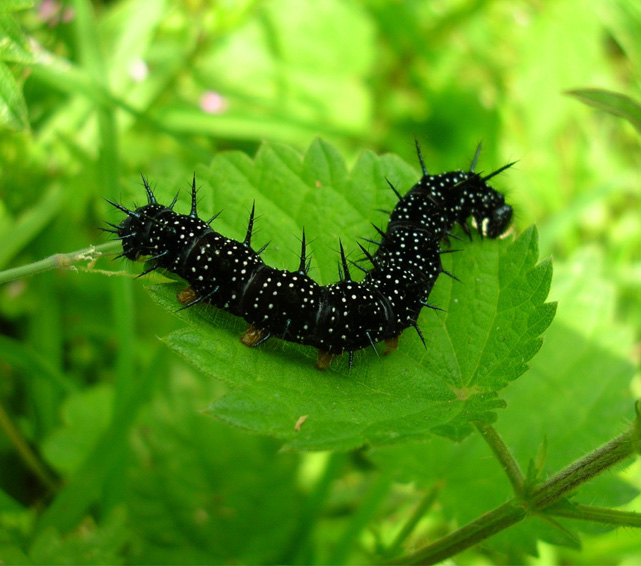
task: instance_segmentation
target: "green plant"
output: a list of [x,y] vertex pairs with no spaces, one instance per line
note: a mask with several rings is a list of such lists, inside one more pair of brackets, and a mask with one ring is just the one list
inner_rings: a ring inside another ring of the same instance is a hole
[[[48,3],[27,11],[28,2],[13,0],[0,5],[0,104],[3,133],[0,137],[0,329],[0,558],[6,563],[350,563],[435,560],[459,552],[457,562],[522,562],[539,553],[542,563],[617,563],[638,561],[639,459],[623,470],[640,439],[634,401],[639,395],[636,349],[641,332],[638,284],[638,134],[630,125],[576,104],[560,93],[587,84],[638,98],[638,7],[630,0],[604,4],[568,0],[544,7],[477,2],[428,3],[252,1],[216,5],[152,0]],[[167,315],[154,301],[175,310],[174,287],[133,282],[137,268],[108,263],[102,255],[118,251],[95,228],[105,220],[121,220],[101,197],[129,204],[141,198],[138,173],[142,169],[165,201],[197,171],[204,214],[224,208],[219,231],[240,238],[251,201],[257,200],[259,240],[271,240],[269,261],[283,268],[294,265],[300,227],[315,234],[313,275],[325,284],[335,278],[335,233],[346,241],[371,234],[369,224],[392,200],[384,176],[406,191],[419,177],[412,155],[414,134],[421,139],[429,168],[435,172],[465,165],[480,138],[487,168],[520,158],[519,164],[495,180],[517,209],[515,236],[498,242],[467,240],[449,267],[464,282],[439,281],[433,298],[450,311],[422,316],[429,351],[408,333],[395,355],[380,361],[364,351],[349,376],[343,362],[329,375],[314,371],[309,350],[279,343],[251,352],[238,343],[239,321],[207,309]],[[500,306],[522,294],[528,299],[507,312]],[[466,335],[472,313],[482,321],[473,337]],[[170,347],[205,371],[196,371],[170,352]],[[634,124],[634,102],[622,108]],[[503,345],[502,363],[488,363]],[[513,285],[505,286],[504,271],[513,271]],[[449,372],[462,359],[464,372]],[[490,322],[503,316],[499,331]]]

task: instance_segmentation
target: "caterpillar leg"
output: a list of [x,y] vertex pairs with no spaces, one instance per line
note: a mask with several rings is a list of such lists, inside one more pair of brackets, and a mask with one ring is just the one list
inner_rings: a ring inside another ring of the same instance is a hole
[[267,340],[271,335],[270,333],[264,330],[258,328],[252,325],[250,325],[240,338],[240,340],[245,346],[250,347],[255,347],[261,344]]
[[320,370],[324,370],[328,368],[331,362],[338,355],[322,350],[318,350],[318,357],[316,365],[316,368]]
[[189,305],[187,304],[192,303],[198,299],[198,296],[191,286],[189,286],[184,289],[178,292],[176,295],[178,302],[184,305]]
[[387,339],[385,339],[385,350],[383,354],[388,355],[392,353],[398,348],[400,336],[395,336],[395,337]]

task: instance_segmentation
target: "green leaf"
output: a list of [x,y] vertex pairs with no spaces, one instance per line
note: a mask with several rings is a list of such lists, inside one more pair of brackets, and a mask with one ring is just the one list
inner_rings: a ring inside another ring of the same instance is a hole
[[[9,222],[5,222],[0,228],[0,239],[5,243],[0,250],[0,269],[10,262],[12,258],[37,236],[58,213],[65,203],[60,185],[52,184],[40,197],[37,201],[23,211],[21,215]],[[2,63],[0,63],[0,75],[2,72]]]
[[29,45],[28,40],[15,21],[10,15],[3,15],[0,13],[0,50],[0,61],[6,61],[24,64],[32,63],[33,59]]
[[26,130],[29,126],[27,107],[21,91],[14,77],[5,64],[0,61],[0,126],[17,131]]
[[[581,549],[581,544],[579,536],[574,530],[565,526],[557,520],[545,515],[535,517],[528,524],[528,528],[536,535],[538,539],[554,545],[577,549]],[[502,537],[508,542],[509,537]],[[505,549],[509,549],[509,542]]]
[[224,425],[193,408],[203,406],[203,400],[220,388],[220,384],[182,369],[181,374],[155,399],[142,419],[134,440],[135,451],[128,482],[131,526],[137,542],[127,563],[136,564],[275,564],[288,548],[296,549],[299,541],[296,537],[301,507],[298,481],[300,471],[298,454],[279,452],[280,444],[271,439],[254,436]]
[[[163,341],[199,369],[232,385],[233,390],[210,407],[213,414],[231,424],[282,439],[296,449],[341,449],[424,438],[435,432],[459,440],[471,432],[470,420],[494,421],[495,410],[505,405],[496,393],[525,371],[527,363],[540,347],[540,334],[552,320],[555,306],[544,303],[551,277],[551,263],[537,264],[536,230],[530,229],[516,239],[462,242],[463,253],[448,255],[444,265],[463,282],[439,279],[430,300],[448,313],[425,312],[419,321],[427,340],[427,352],[413,332],[403,336],[399,350],[386,359],[378,359],[370,350],[357,353],[355,368],[349,374],[344,358],[325,374],[320,374],[311,364],[312,350],[278,341],[250,352],[237,339],[239,325],[226,315],[198,308],[179,313],[191,326],[168,335]],[[393,206],[394,197],[389,188],[383,189],[386,177],[406,191],[419,176],[398,159],[364,153],[350,175],[340,155],[327,143],[319,140],[313,143],[304,158],[285,146],[265,144],[253,162],[238,153],[218,154],[211,169],[199,177],[213,184],[216,202],[225,202],[226,212],[215,228],[232,237],[242,236],[248,204],[255,198],[263,234],[277,234],[267,263],[294,266],[298,244],[293,236],[305,226],[308,238],[315,240],[318,280],[327,283],[336,279],[336,233],[344,237],[373,236],[369,223],[372,209]],[[154,288],[151,294],[167,308],[176,311],[175,286]],[[210,189],[202,189],[204,207],[208,209]],[[295,426],[304,417],[304,425]]]
[[113,406],[113,387],[103,384],[73,394],[66,399],[62,409],[63,426],[57,429],[45,439],[41,447],[44,456],[51,465],[65,476],[77,470],[84,462],[101,434],[109,424]]
[[34,564],[24,553],[17,545],[10,545],[0,544],[0,554],[5,565],[6,564],[18,564],[23,565]]
[[548,453],[548,446],[547,437],[544,435],[535,457],[530,459],[527,470],[526,479],[526,485],[534,487],[535,483],[539,481],[543,473]]
[[125,508],[121,507],[116,509],[106,517],[102,524],[96,525],[92,519],[87,519],[77,531],[62,536],[55,528],[51,527],[44,530],[36,537],[28,553],[29,557],[34,564],[119,564],[123,563],[122,552],[125,545],[130,537],[130,533],[127,529]]
[[[593,252],[578,254],[568,263],[557,263],[551,295],[559,304],[557,317],[547,332],[545,343],[527,375],[504,392],[508,406],[495,425],[522,466],[534,459],[531,476],[540,473],[543,479],[617,435],[627,414],[631,419],[633,402],[629,388],[635,369],[626,358],[634,345],[632,333],[614,322],[616,301],[613,287],[604,273],[604,259]],[[371,452],[371,458],[385,470],[393,471],[399,480],[416,482],[419,486],[429,487],[438,482],[444,486],[440,492],[439,503],[446,517],[454,519],[462,526],[514,496],[504,472],[480,436],[467,437],[461,444],[446,443],[443,439],[433,438],[429,442],[379,448]],[[488,546],[508,552],[536,553],[536,539],[571,543],[547,524],[538,519],[526,521],[487,541]],[[584,485],[573,499],[592,505],[614,507],[630,501],[639,491],[616,474],[605,474]],[[559,523],[584,530],[584,526],[559,518]]]
[[0,354],[5,362],[12,365],[20,368],[29,375],[36,376],[39,380],[48,382],[57,389],[68,392],[74,391],[75,385],[71,379],[58,368],[27,344],[12,338],[5,336],[0,336]]
[[613,115],[621,117],[627,120],[641,134],[641,105],[629,97],[625,95],[601,89],[578,89],[565,92],[567,94],[576,98],[585,104],[605,111]]
[[[203,50],[192,66],[195,79],[202,90],[214,87],[230,100],[229,108],[219,115],[208,115],[188,104],[171,104],[159,111],[158,118],[168,127],[187,132],[200,132],[233,139],[278,139],[305,144],[314,134],[355,136],[369,130],[373,104],[368,82],[375,59],[376,35],[374,26],[367,13],[358,6],[336,0],[326,0],[310,15],[309,7],[295,0],[284,0],[274,4],[267,1],[260,8],[261,17],[250,21],[216,45],[216,49]],[[225,7],[218,10],[220,20],[224,19]],[[319,38],[310,44],[309,37]]]
[[3,491],[0,491],[0,559],[3,564],[31,564],[32,562],[25,553],[26,540],[28,535],[32,530],[35,517],[31,509],[24,507]]
[[[628,388],[635,369],[628,359],[634,343],[630,330],[616,323],[616,296],[603,256],[591,248],[573,256],[570,261],[556,266],[555,284],[550,294],[559,303],[559,313],[554,325],[549,329],[544,347],[533,363],[527,379],[504,393],[510,407],[498,425],[505,423],[505,440],[515,451],[517,457],[524,463],[537,452],[543,436],[547,437],[549,448],[546,460],[546,472],[557,470],[621,433],[622,420],[628,415],[632,418],[634,399]],[[608,502],[608,493],[603,492],[604,499],[584,501],[593,505],[620,505],[619,501]],[[517,419],[522,427],[518,431],[508,426],[510,418]],[[571,408],[572,420],[566,417]]]
[[[127,446],[126,439],[139,412],[146,402],[153,389],[154,382],[164,361],[162,352],[159,352],[143,375],[131,376],[133,384],[125,399],[117,399],[109,426],[98,435],[97,433],[103,426],[104,416],[91,425],[92,431],[83,437],[83,433],[71,427],[62,434],[72,438],[80,439],[84,445],[80,449],[64,452],[59,450],[57,463],[77,465],[83,451],[86,456],[83,462],[67,480],[63,488],[58,491],[55,498],[40,516],[37,529],[40,533],[52,528],[65,532],[78,524],[89,508],[101,495],[103,487],[120,462]],[[76,416],[80,416],[82,409],[74,402]],[[97,398],[108,396],[103,393],[98,393]],[[104,406],[100,411],[107,412]],[[89,446],[93,436],[94,443]]]
[[35,1],[31,0],[3,0],[0,4],[0,12],[4,12],[17,11],[27,9],[33,7]]
[[16,512],[22,510],[23,506],[17,501],[3,490],[0,488],[0,512],[5,512],[7,511],[12,512]]

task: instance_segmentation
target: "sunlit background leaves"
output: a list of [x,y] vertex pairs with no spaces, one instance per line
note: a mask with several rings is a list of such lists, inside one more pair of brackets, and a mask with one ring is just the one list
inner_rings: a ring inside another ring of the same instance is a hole
[[[641,260],[639,104],[641,97],[641,8],[635,0],[559,0],[554,2],[290,0],[208,2],[204,0],[55,1],[3,0],[0,4],[0,271],[104,242],[103,221],[120,219],[101,198],[141,202],[140,171],[167,193],[186,188],[194,170],[205,170],[218,152],[232,148],[253,156],[263,141],[288,143],[303,154],[318,135],[338,148],[352,167],[363,150],[394,153],[415,164],[414,137],[419,139],[428,168],[434,173],[468,165],[478,142],[484,142],[480,165],[487,172],[515,159],[519,162],[495,181],[516,209],[516,232],[537,223],[542,257],[553,256],[555,276],[550,298],[560,302],[557,317],[530,371],[504,391],[509,406],[496,423],[525,470],[546,436],[549,455],[544,470],[551,473],[622,430],[631,417],[632,398],[639,395],[638,369],[641,334]],[[225,388],[177,359],[157,339],[182,325],[151,302],[141,283],[123,275],[140,269],[104,260],[14,281],[0,287],[0,421],[0,559],[7,563],[367,562],[384,553],[425,491],[439,486],[439,501],[408,542],[410,548],[434,539],[506,499],[510,489],[486,447],[474,436],[457,445],[443,439],[351,455],[278,453],[280,443],[228,428],[202,412]],[[638,533],[591,531],[579,539],[571,522],[565,531],[530,521],[460,558],[467,563],[523,562],[525,552],[539,552],[539,563],[638,563]],[[639,462],[625,474],[613,473],[609,484],[584,492],[580,501],[639,510]],[[239,236],[251,203],[210,203]],[[262,219],[263,234],[295,262],[296,234],[272,232],[270,218]]]

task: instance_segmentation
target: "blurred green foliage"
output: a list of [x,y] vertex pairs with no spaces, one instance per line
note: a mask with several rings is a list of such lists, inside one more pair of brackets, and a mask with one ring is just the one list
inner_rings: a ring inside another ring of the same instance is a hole
[[[636,0],[531,2],[380,0],[239,0],[234,2],[191,0],[42,1],[2,0],[0,14],[0,271],[106,241],[98,226],[119,219],[101,198],[130,203],[141,198],[139,171],[167,193],[186,188],[194,169],[205,176],[215,155],[230,148],[253,156],[263,141],[286,143],[304,153],[318,135],[339,149],[351,168],[363,150],[395,154],[414,164],[414,136],[419,139],[428,168],[435,173],[468,165],[478,141],[483,141],[482,165],[488,171],[515,159],[519,162],[495,181],[516,209],[515,232],[537,223],[542,257],[554,256],[553,297],[560,311],[531,370],[504,391],[508,406],[496,423],[524,469],[546,437],[549,448],[544,473],[553,472],[621,431],[630,418],[632,399],[641,392],[638,375],[641,334],[641,143],[634,125],[641,98],[641,8]],[[439,488],[438,505],[419,522],[406,544],[411,548],[437,537],[506,499],[510,487],[478,435],[455,445],[443,439],[349,454],[298,454],[280,451],[279,441],[247,435],[200,413],[227,388],[177,359],[157,340],[183,324],[157,307],[131,275],[140,270],[103,259],[0,285],[0,560],[9,563],[285,563],[369,562],[383,555],[426,489]],[[541,563],[638,563],[638,532],[594,530],[581,535],[582,549],[577,549],[576,523],[566,522],[566,532],[542,522],[527,522],[459,557],[463,563],[523,562],[525,552],[539,552]],[[616,472],[582,493],[582,502],[639,510],[639,461],[625,474]],[[239,236],[250,202],[212,202],[207,186],[200,192],[208,207],[221,209],[231,236]],[[587,88],[627,96],[625,109],[602,97],[590,107],[563,93]],[[285,259],[293,235],[280,232],[276,220],[266,215],[259,224]],[[361,235],[360,226],[344,226],[343,240]],[[364,203],[360,215],[376,214]]]

